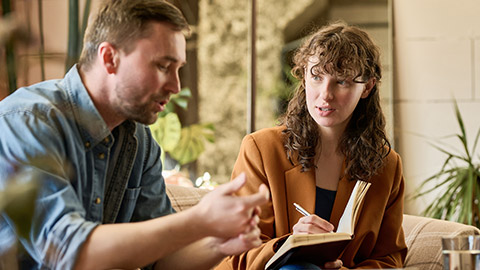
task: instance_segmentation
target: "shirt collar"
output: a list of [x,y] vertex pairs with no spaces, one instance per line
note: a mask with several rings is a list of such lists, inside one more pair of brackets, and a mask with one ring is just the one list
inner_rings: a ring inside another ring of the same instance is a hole
[[89,148],[93,147],[105,139],[104,138],[110,135],[111,133],[107,125],[96,108],[84,85],[78,72],[77,65],[74,65],[68,72],[60,83],[62,84],[70,100],[72,107],[74,119],[76,123],[83,141],[85,148]]

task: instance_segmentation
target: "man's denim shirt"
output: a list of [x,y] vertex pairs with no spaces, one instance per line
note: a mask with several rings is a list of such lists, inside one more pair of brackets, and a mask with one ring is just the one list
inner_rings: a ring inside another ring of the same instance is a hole
[[[28,239],[20,239],[28,254],[20,265],[29,264],[28,268],[49,269],[72,269],[79,249],[93,229],[100,223],[119,223],[145,220],[169,214],[173,212],[170,202],[166,194],[164,181],[161,175],[162,168],[159,147],[152,137],[148,127],[131,121],[126,121],[111,132],[95,107],[81,80],[76,65],[66,75],[64,79],[43,82],[29,87],[21,88],[0,102],[0,189],[4,189],[9,175],[11,176],[13,169],[25,166],[32,167],[41,172],[41,186],[36,204],[32,227]],[[6,235],[12,233],[10,220],[4,215],[4,222],[0,216],[0,238],[7,239]]]

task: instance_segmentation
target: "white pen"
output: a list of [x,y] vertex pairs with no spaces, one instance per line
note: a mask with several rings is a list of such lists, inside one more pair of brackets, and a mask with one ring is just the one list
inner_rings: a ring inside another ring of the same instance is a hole
[[301,207],[301,206],[296,203],[294,203],[292,204],[296,207],[294,208],[303,215],[306,216],[310,216],[311,214],[307,211]]

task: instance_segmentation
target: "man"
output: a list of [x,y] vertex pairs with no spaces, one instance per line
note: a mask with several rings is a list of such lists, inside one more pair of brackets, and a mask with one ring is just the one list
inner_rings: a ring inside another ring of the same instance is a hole
[[[160,149],[153,139],[146,125],[154,123],[158,114],[168,102],[170,95],[180,92],[178,71],[185,63],[185,38],[182,31],[188,29],[188,25],[178,9],[161,0],[107,0],[101,7],[86,32],[82,54],[78,65],[73,67],[62,80],[44,82],[20,89],[0,103],[0,187],[4,186],[8,175],[14,168],[23,167],[31,168],[40,173],[42,182],[29,239],[20,239],[27,252],[21,262],[21,268],[87,269],[136,268],[154,264],[157,269],[209,269],[227,255],[238,254],[260,244],[258,224],[258,206],[268,201],[268,193],[263,186],[257,194],[246,197],[231,196],[246,182],[244,175],[205,196],[199,204],[188,210],[170,215],[173,211],[161,175]],[[8,227],[1,225],[4,234]]]

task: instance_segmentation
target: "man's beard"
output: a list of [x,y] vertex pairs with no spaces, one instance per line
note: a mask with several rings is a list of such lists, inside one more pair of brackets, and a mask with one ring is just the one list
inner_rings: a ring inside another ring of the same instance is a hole
[[132,113],[129,115],[127,115],[127,119],[135,121],[141,123],[141,124],[150,125],[156,122],[158,115],[159,114],[153,114],[147,110],[146,106],[145,106],[141,108],[135,108],[138,110],[130,111]]
[[[142,124],[149,125],[155,123],[158,117],[158,113],[153,113],[154,102],[152,104],[151,100],[156,100],[152,96],[149,101],[141,104],[135,103],[135,98],[137,97],[125,97],[122,91],[118,88],[116,89],[117,97],[117,105],[118,103],[117,113],[121,114],[126,119],[138,122]],[[128,102],[129,100],[134,102],[134,103]]]
[[130,120],[138,122],[142,124],[149,125],[150,125],[156,122],[158,115],[158,113],[153,114],[151,109],[150,111],[148,105],[151,103],[140,105],[132,105],[124,103],[123,103],[119,109],[119,113],[123,114],[124,117],[128,120]]

